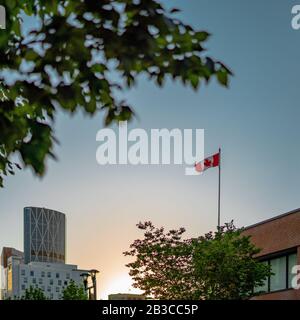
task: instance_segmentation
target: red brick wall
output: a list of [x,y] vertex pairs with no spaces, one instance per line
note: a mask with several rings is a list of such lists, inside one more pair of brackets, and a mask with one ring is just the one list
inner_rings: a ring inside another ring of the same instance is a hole
[[259,224],[253,227],[247,228],[244,232],[244,234],[252,236],[252,240],[254,244],[258,247],[262,249],[260,256],[280,251],[291,248],[300,246],[300,211],[269,221],[265,223]]
[[[260,224],[255,225],[246,229],[243,234],[251,235],[252,242],[258,247],[262,249],[258,256],[262,256],[292,248],[297,247],[297,253],[298,263],[300,266],[300,210]],[[294,290],[292,289],[283,291],[265,294],[252,299],[261,300],[300,300],[300,290]]]
[[300,300],[300,294],[299,290],[295,290],[292,289],[288,290],[270,293],[254,297],[252,300]]

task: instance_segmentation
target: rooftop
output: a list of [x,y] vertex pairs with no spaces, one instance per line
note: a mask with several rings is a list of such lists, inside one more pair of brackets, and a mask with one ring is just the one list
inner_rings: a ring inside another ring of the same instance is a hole
[[276,216],[251,225],[244,228],[244,230],[250,229],[263,224],[285,217],[293,214],[298,213],[300,214],[300,208],[287,212]]

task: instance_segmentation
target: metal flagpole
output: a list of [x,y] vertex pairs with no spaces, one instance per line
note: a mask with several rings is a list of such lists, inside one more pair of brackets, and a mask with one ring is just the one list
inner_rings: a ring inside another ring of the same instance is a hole
[[219,176],[218,180],[219,178],[218,185],[218,228],[220,228],[220,203],[221,187],[220,189],[221,183],[221,148],[219,148]]

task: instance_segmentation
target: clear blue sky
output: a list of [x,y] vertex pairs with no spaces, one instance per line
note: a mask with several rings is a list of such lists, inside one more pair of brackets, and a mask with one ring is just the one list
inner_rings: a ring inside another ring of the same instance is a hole
[[[209,31],[212,35],[207,45],[210,55],[223,60],[235,73],[229,89],[222,88],[213,82],[207,87],[201,87],[197,93],[179,84],[167,83],[162,90],[142,77],[135,89],[123,94],[135,107],[140,120],[132,123],[129,127],[154,128],[205,128],[205,152],[208,156],[221,146],[223,150],[222,195],[222,221],[234,220],[238,226],[247,225],[299,207],[300,175],[299,118],[300,31],[294,31],[291,27],[291,7],[298,1],[280,0],[226,0],[165,1],[182,9],[181,18],[195,27]],[[188,177],[183,174],[185,166],[99,166],[94,158],[98,144],[95,140],[96,132],[102,127],[103,119],[101,114],[92,119],[78,114],[74,118],[60,113],[56,122],[56,136],[61,144],[55,148],[59,161],[49,161],[47,174],[42,180],[35,178],[28,169],[4,180],[6,188],[0,191],[0,246],[11,246],[22,249],[23,233],[22,210],[24,206],[34,205],[48,207],[67,213],[67,255],[69,263],[78,263],[82,268],[89,267],[100,269],[99,288],[103,295],[110,291],[127,290],[125,260],[121,254],[139,234],[134,226],[138,221],[151,220],[157,225],[169,228],[184,226],[188,230],[187,235],[199,235],[214,228],[217,220],[217,169],[209,170],[201,177]],[[120,279],[119,284],[112,285],[114,279]]]

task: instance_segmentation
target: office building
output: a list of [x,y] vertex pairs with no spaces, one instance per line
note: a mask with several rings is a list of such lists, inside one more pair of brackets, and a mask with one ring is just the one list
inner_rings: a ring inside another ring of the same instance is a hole
[[300,263],[300,209],[292,211],[261,222],[245,228],[244,234],[251,236],[251,240],[257,247],[262,249],[257,258],[263,263],[270,265],[271,269],[274,274],[267,279],[262,287],[254,289],[261,295],[252,298],[259,300],[300,300],[300,290],[293,289],[293,278],[295,282],[296,271],[295,270]]
[[25,295],[25,291],[31,287],[36,288],[40,288],[48,299],[54,300],[58,300],[62,298],[63,291],[72,279],[78,286],[82,285],[82,280],[80,276],[82,271],[77,269],[76,265],[52,263],[36,262],[31,262],[27,264],[23,263],[22,258],[16,256],[12,256],[7,259],[7,267],[5,270],[5,277],[6,281],[2,299],[9,298],[13,299],[22,297]]
[[48,299],[54,300],[58,300],[62,298],[63,291],[72,279],[78,286],[83,286],[82,273],[90,273],[90,271],[83,270],[79,270],[77,265],[69,264],[65,264],[66,251],[65,246],[66,243],[65,238],[66,219],[63,213],[50,209],[34,207],[26,207],[24,210],[24,253],[13,248],[4,247],[1,256],[2,276],[1,293],[1,299],[17,299],[21,298],[25,295],[26,289],[32,288],[40,288]]
[[24,253],[25,263],[36,262],[65,263],[65,229],[66,221],[65,214],[54,210],[36,207],[24,207]]
[[7,268],[7,262],[8,258],[12,256],[16,256],[21,258],[24,259],[24,253],[14,248],[8,247],[3,247],[1,255],[1,264],[2,268]]

